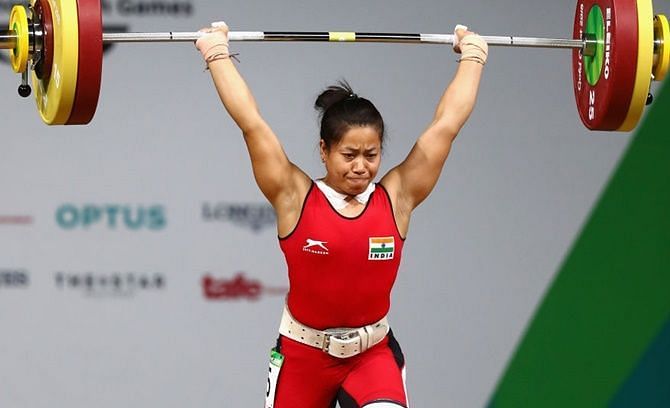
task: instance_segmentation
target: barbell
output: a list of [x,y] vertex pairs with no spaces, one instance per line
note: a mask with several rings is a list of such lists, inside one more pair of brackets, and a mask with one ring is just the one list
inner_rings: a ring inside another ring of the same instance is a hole
[[[635,128],[647,104],[651,102],[650,88],[652,80],[663,81],[670,65],[670,25],[664,14],[654,15],[652,0],[577,0],[572,39],[505,36],[483,36],[489,45],[569,49],[573,51],[572,64],[574,92],[581,121],[591,130],[614,131],[629,131]],[[100,92],[103,44],[127,42],[193,42],[204,34],[197,32],[103,33],[100,0],[31,0],[31,6],[16,5],[11,9],[8,30],[0,30],[0,48],[9,49],[12,69],[23,76],[18,94],[26,97],[31,93],[30,82],[34,85],[36,105],[42,120],[48,125],[73,125],[89,123],[94,116]],[[235,31],[228,34],[231,41],[306,41],[453,44],[454,36],[449,34],[366,33],[362,32],[279,32]]]

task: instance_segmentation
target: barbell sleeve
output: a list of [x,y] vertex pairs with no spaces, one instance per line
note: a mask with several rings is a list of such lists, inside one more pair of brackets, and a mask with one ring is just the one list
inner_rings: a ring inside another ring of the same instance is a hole
[[14,30],[0,30],[0,49],[11,49],[15,47],[17,38],[16,34]]

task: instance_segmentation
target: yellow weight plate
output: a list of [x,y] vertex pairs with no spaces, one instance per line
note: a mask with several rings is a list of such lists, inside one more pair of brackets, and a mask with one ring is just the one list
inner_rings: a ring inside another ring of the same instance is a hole
[[65,124],[70,116],[75,96],[77,80],[78,64],[78,16],[76,0],[47,0],[51,9],[53,28],[53,61],[51,73],[48,78],[39,79],[33,71],[32,78],[35,90],[35,97],[39,113],[45,123],[51,125]]
[[29,52],[29,45],[28,22],[26,10],[24,6],[20,5],[15,5],[10,11],[9,29],[14,31],[17,37],[15,47],[10,52],[10,59],[13,70],[17,73],[23,73],[27,67]]
[[661,41],[661,45],[657,52],[657,60],[654,67],[653,74],[656,81],[662,81],[665,77],[670,66],[670,25],[666,16],[661,14],[656,16],[654,26],[655,38]]
[[629,131],[634,129],[643,113],[650,87],[654,53],[653,5],[651,0],[637,0],[638,30],[638,55],[635,85],[630,107],[627,116],[623,123],[618,129],[620,131]]

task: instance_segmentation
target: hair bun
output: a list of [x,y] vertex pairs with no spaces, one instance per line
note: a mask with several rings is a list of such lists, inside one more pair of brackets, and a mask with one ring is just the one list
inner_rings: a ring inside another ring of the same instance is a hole
[[358,95],[354,92],[349,84],[346,80],[339,80],[336,85],[330,86],[317,97],[314,107],[322,114],[332,106],[339,102],[349,99],[358,99]]

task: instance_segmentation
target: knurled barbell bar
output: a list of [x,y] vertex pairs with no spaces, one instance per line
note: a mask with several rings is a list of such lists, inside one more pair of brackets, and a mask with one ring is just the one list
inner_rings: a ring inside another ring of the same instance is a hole
[[[573,29],[573,39],[522,37],[514,36],[482,36],[491,46],[558,48],[573,50],[573,85],[579,113],[584,124],[591,130],[630,131],[636,126],[649,99],[651,80],[663,80],[670,66],[670,27],[667,17],[653,14],[652,0],[578,0]],[[23,76],[19,92],[23,97],[30,93],[29,76],[34,84],[36,103],[41,117],[48,125],[89,123],[95,113],[100,89],[102,65],[102,47],[104,43],[139,42],[193,42],[204,34],[196,32],[103,33],[100,0],[32,0],[28,8],[18,4],[11,9],[8,31],[0,31],[0,48],[9,49],[12,68]],[[295,41],[366,42],[428,44],[452,44],[455,36],[447,34],[370,33],[354,32],[277,32],[237,31],[228,33],[231,41]]]

